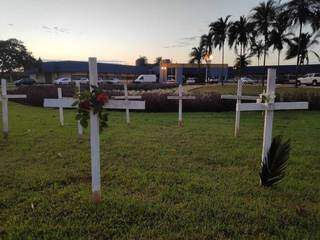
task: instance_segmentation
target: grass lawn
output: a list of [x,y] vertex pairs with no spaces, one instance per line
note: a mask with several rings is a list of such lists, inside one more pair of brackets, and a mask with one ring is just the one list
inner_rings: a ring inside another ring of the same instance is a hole
[[[222,94],[236,94],[237,90],[237,85],[235,84],[229,84],[224,86],[218,85],[214,85],[202,86],[190,90],[191,93],[209,93],[214,92]],[[315,94],[320,95],[320,88],[310,87],[307,88],[303,87],[296,88],[292,86],[289,87],[285,85],[281,85],[277,87],[276,92],[280,94],[281,95],[286,93],[293,94],[305,94],[303,93]],[[261,93],[261,86],[259,85],[244,85],[243,88],[243,94],[253,95],[257,95]]]
[[81,143],[77,138],[77,131],[73,111],[65,111],[65,127],[59,127],[58,111],[9,103],[10,139],[8,144],[0,143],[0,239],[186,239],[320,239],[320,112],[293,111],[293,112],[275,112],[274,135],[280,134],[292,139],[292,150],[287,175],[283,182],[270,189],[260,187],[258,174],[260,163],[263,123],[262,113],[243,113],[241,121],[241,136],[238,140],[233,137],[234,113],[185,113],[185,127],[181,129],[177,128],[177,113],[133,113],[131,126],[125,126],[124,113],[110,112],[109,127],[102,135],[101,149],[102,153],[101,164],[103,204],[96,206],[90,203],[91,188],[89,143],[87,134]]

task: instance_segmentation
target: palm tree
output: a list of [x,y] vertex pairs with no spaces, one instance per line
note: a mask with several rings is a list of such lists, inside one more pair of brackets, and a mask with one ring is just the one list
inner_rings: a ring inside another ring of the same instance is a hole
[[260,40],[257,42],[256,43],[254,38],[252,38],[251,41],[251,50],[250,48],[252,56],[257,56],[258,64],[259,67],[260,65],[260,61],[261,57],[263,54],[264,49],[264,45],[262,40]]
[[274,50],[278,50],[278,67],[280,64],[280,57],[285,43],[288,43],[289,39],[293,34],[287,32],[289,25],[290,16],[285,12],[281,12],[276,16],[276,20],[273,24],[273,28],[271,32],[270,33],[270,46],[274,46]]
[[[232,16],[228,15],[224,20],[222,17],[217,20],[217,21],[212,23],[209,25],[210,29],[210,33],[213,37],[213,39],[212,41],[214,45],[214,47],[219,47],[219,51],[222,51],[222,65],[224,65],[225,47],[225,42],[227,38],[228,32],[230,26],[229,19]],[[223,85],[223,81],[222,79],[222,83]],[[220,76],[221,77],[222,73]]]
[[[300,48],[302,47],[303,28],[305,25],[314,23],[312,27],[317,27],[318,24],[315,22],[320,19],[315,17],[317,9],[319,9],[319,4],[320,6],[319,0],[292,0],[288,2],[283,4],[283,6],[286,10],[288,15],[290,16],[291,24],[293,26],[299,26],[299,30],[298,45],[297,53],[300,52]],[[302,55],[300,54],[296,54],[297,60],[297,64],[296,78],[298,78],[298,69],[299,63],[303,62],[298,58]],[[297,85],[297,80],[296,82],[296,87]]]
[[240,74],[240,79],[242,74],[243,69],[244,69],[249,65],[251,64],[251,59],[250,61],[251,55],[252,54],[238,54],[236,59],[235,62],[234,68],[238,70],[239,70]]
[[288,42],[289,47],[287,52],[286,54],[286,58],[287,60],[298,57],[297,58],[299,59],[298,65],[309,64],[309,55],[310,53],[314,54],[319,61],[320,61],[320,55],[312,49],[312,47],[318,45],[319,43],[318,39],[320,38],[320,33],[316,33],[312,35],[308,33],[302,33],[300,37],[296,37],[292,39]]
[[209,35],[205,34],[201,36],[200,45],[203,49],[203,54],[202,58],[205,60],[206,64],[206,71],[205,82],[207,82],[208,78],[208,60],[211,54],[213,49],[212,50],[213,45],[212,40],[212,35],[209,31]]
[[262,35],[264,38],[264,53],[263,66],[267,65],[266,64],[266,58],[269,47],[269,36],[270,32],[269,29],[276,16],[276,10],[277,8],[274,1],[273,0],[269,0],[266,2],[262,2],[256,7],[252,9],[253,15],[252,13],[251,19],[255,26],[255,29],[257,33]]
[[200,46],[198,47],[193,47],[191,52],[190,54],[190,58],[191,58],[189,62],[193,64],[198,64],[198,76],[200,80],[200,67],[203,57],[205,51],[204,50],[204,45],[203,47],[202,42],[200,42]]

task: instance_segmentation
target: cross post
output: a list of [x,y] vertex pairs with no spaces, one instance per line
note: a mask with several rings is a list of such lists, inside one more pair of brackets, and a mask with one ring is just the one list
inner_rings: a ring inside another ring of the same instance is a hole
[[187,96],[183,95],[183,88],[182,84],[179,85],[178,94],[180,95],[176,96],[168,96],[167,99],[172,100],[178,100],[179,102],[178,119],[178,125],[179,127],[183,127],[183,100],[194,100],[197,98],[194,96]]
[[[77,121],[78,130],[78,134],[79,138],[81,138],[83,134],[83,128],[80,122],[80,120]],[[81,92],[81,86],[80,81],[76,81],[76,88],[78,93],[80,94]]]
[[263,144],[262,155],[262,163],[263,163],[269,151],[272,141],[273,119],[275,110],[303,110],[308,109],[308,102],[275,102],[276,77],[276,69],[268,69],[267,92],[260,95],[260,99],[257,99],[257,103],[241,103],[237,105],[237,111],[265,111],[264,128]]
[[7,92],[7,82],[5,79],[1,79],[1,91],[0,100],[2,103],[2,112],[3,130],[3,137],[6,142],[8,140],[9,132],[8,110],[8,99],[23,99],[28,97],[25,95],[8,95]]
[[[237,94],[236,96],[232,95],[223,95],[222,94],[221,99],[237,100],[236,106],[237,105],[241,104],[242,100],[248,100],[257,101],[255,100],[259,97],[257,96],[242,96],[242,89],[243,85],[241,79],[238,80],[237,89]],[[236,111],[235,126],[235,137],[238,137],[240,132],[240,120],[241,112],[240,112],[237,107]]]
[[115,96],[114,99],[120,100],[124,100],[126,113],[126,120],[127,124],[130,124],[130,101],[128,100],[135,100],[142,99],[142,97],[140,96],[129,96],[127,84],[124,84],[124,91],[125,95],[123,96]]
[[[100,167],[100,142],[99,123],[99,119],[97,114],[90,110],[90,134],[91,156],[91,161],[92,183],[92,201],[95,203],[101,203],[101,190]],[[90,91],[94,91],[91,86],[98,86],[98,79],[97,62],[97,58],[89,58],[89,75],[90,87]]]

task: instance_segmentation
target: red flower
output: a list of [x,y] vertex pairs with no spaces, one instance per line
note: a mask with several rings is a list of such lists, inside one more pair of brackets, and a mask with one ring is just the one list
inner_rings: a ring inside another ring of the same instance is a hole
[[82,109],[86,110],[90,110],[90,104],[89,100],[86,100],[79,103],[79,108]]
[[105,92],[101,92],[103,93],[98,94],[96,98],[97,101],[104,105],[105,104],[108,102],[108,96]]

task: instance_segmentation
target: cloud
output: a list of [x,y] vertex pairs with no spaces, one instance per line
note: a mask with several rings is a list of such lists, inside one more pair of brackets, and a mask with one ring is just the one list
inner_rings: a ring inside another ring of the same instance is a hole
[[44,25],[43,24],[42,29],[44,29],[46,32],[55,34],[64,33],[70,33],[70,30],[69,29],[56,26],[51,27]]
[[13,27],[14,25],[15,24],[9,23],[8,26]]
[[126,61],[118,60],[114,60],[110,59],[112,60],[99,60],[99,63],[108,63],[121,64],[128,63]]
[[176,44],[168,45],[169,46],[165,46],[163,47],[168,49],[171,48],[181,48],[191,46],[195,44],[193,43],[201,37],[199,36],[192,36],[190,37],[186,37],[178,39]]

